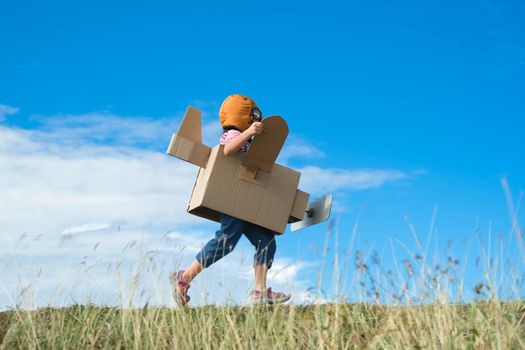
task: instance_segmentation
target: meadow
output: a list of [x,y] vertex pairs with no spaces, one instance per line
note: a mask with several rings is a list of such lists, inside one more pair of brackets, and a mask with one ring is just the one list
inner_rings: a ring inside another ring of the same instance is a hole
[[[498,276],[493,270],[495,265],[488,265],[483,281],[468,289],[458,273],[460,263],[450,256],[445,263],[430,266],[415,253],[412,260],[403,260],[404,274],[397,277],[389,271],[384,271],[378,258],[357,251],[354,255],[352,278],[350,290],[360,295],[361,302],[346,300],[347,296],[341,295],[334,301],[326,301],[307,304],[241,306],[237,305],[214,305],[179,307],[150,306],[134,307],[131,303],[118,307],[96,304],[90,302],[62,307],[31,308],[16,306],[0,313],[0,349],[286,349],[525,349],[525,302],[520,298],[523,280],[519,277],[508,279],[497,278],[492,282],[490,278]],[[498,292],[512,292],[515,297],[503,298]]]
[[[398,260],[385,262],[373,249],[358,250],[354,244],[357,226],[351,234],[350,245],[344,251],[338,248],[339,232],[332,221],[328,226],[324,246],[316,260],[320,261],[317,284],[311,291],[317,297],[310,302],[280,305],[240,305],[227,301],[211,305],[192,303],[185,307],[171,307],[156,303],[135,303],[140,294],[140,276],[151,275],[158,263],[152,253],[140,254],[130,279],[125,285],[119,307],[89,300],[67,305],[39,307],[23,298],[33,298],[26,287],[13,305],[0,313],[0,349],[297,349],[525,349],[525,315],[524,286],[525,248],[520,227],[514,222],[508,235],[494,238],[489,229],[487,244],[478,232],[465,247],[455,251],[465,252],[463,256],[454,256],[451,239],[445,243],[445,251],[440,254],[429,254],[429,245],[422,243],[414,229],[414,244],[412,250],[405,244],[397,242],[403,255],[392,253]],[[121,277],[121,264],[116,261],[108,271],[109,278]],[[85,257],[80,263],[86,270],[76,269],[82,275],[90,269]],[[156,287],[147,281],[141,286],[150,289]],[[324,270],[330,264],[331,275]],[[336,246],[330,255],[330,245]],[[158,278],[167,277],[162,272]]]
[[43,308],[33,311],[13,310],[0,313],[0,341],[2,349],[18,348],[23,349],[78,349],[83,348],[170,349],[354,349],[358,348],[387,349],[525,349],[525,302],[471,302],[461,305],[448,303],[422,306],[385,306],[366,303],[333,303],[302,306],[290,305],[246,307],[230,306],[209,306],[190,308],[167,308],[147,307],[139,309],[127,309],[88,305],[77,305],[64,308]]

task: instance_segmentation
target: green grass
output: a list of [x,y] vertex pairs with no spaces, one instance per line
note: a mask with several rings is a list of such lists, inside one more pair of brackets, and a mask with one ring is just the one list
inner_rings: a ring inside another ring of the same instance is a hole
[[174,348],[179,349],[345,349],[361,348],[382,349],[424,348],[439,349],[525,349],[525,303],[487,301],[464,304],[434,304],[423,306],[384,306],[363,303],[359,304],[339,303],[303,306],[293,305],[245,307],[227,306],[223,307],[211,306],[188,308],[158,308],[126,309],[86,305],[81,305],[64,308],[43,308],[33,311],[16,309],[0,313],[0,348],[43,349],[111,348],[144,349]]

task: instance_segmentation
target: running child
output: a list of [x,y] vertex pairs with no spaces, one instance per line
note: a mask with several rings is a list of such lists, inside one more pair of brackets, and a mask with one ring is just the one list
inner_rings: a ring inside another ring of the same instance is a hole
[[[255,248],[255,252],[253,265],[255,278],[255,286],[251,293],[253,303],[282,303],[290,300],[290,295],[280,292],[275,292],[266,285],[267,273],[271,267],[276,250],[275,232],[265,228],[222,213],[220,229],[215,233],[215,237],[208,242],[196,256],[192,264],[184,270],[173,272],[170,276],[170,280],[175,289],[175,298],[178,304],[183,305],[187,304],[190,300],[188,293],[191,281],[204,269],[228,254],[234,249],[240,238],[244,234]],[[220,144],[224,145],[224,155],[230,156],[240,152],[246,152],[249,148],[254,136],[261,134],[266,130],[262,122],[262,114],[256,103],[249,97],[236,94],[227,97],[222,104],[219,114],[223,132],[220,138]]]

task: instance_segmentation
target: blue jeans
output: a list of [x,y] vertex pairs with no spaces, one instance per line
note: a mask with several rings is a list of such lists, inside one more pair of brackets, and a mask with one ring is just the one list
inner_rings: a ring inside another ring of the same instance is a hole
[[244,233],[249,240],[256,249],[254,257],[254,265],[261,265],[265,264],[270,268],[272,264],[276,249],[275,233],[268,229],[242,220],[225,214],[221,214],[221,227],[216,233],[214,238],[209,241],[196,256],[196,260],[200,262],[203,267],[209,266],[231,252],[235,247],[243,233]]

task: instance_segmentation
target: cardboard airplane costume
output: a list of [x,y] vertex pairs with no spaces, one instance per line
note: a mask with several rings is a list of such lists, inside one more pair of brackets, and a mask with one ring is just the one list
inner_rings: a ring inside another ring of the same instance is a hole
[[228,156],[224,155],[222,144],[211,148],[202,144],[201,129],[201,111],[190,106],[187,110],[184,118],[177,133],[173,135],[166,153],[198,166],[199,170],[189,203],[187,211],[192,214],[215,221],[220,222],[220,214],[224,213],[269,229],[279,234],[284,233],[287,223],[292,223],[292,231],[324,221],[329,217],[333,196],[328,195],[308,204],[309,194],[298,189],[300,173],[292,169],[275,163],[288,134],[288,126],[281,116],[270,116],[262,120],[266,131],[262,134],[256,135],[247,152]]

